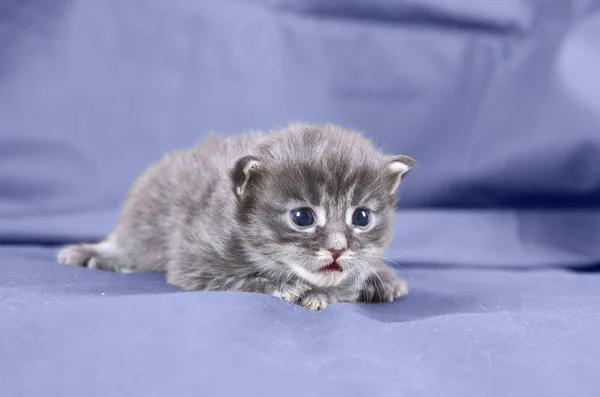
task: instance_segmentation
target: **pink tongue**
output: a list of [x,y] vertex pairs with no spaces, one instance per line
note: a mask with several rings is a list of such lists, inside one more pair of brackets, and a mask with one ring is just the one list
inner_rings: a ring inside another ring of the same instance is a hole
[[334,262],[329,265],[319,270],[322,271],[342,271],[341,267],[335,262]]

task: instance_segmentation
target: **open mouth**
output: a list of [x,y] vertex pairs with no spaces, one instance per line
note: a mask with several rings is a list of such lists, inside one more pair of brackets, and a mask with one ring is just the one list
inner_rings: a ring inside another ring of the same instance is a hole
[[318,270],[318,272],[322,273],[335,272],[342,272],[342,269],[337,262],[336,263],[335,261],[330,264]]

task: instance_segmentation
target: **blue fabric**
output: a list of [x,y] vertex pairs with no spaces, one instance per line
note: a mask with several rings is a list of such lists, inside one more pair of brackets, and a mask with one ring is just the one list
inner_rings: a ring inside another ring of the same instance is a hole
[[[600,1],[456,0],[246,0],[164,1],[2,0],[0,4],[0,395],[229,395],[233,393],[269,395],[492,395],[594,395],[598,389],[600,298],[600,210]],[[413,290],[406,302],[380,306],[336,305],[319,314],[309,314],[265,296],[242,294],[177,293],[157,275],[117,275],[57,266],[53,258],[58,244],[100,238],[114,227],[123,198],[135,177],[167,150],[190,146],[212,130],[227,134],[275,127],[291,120],[334,122],[362,130],[386,151],[414,156],[419,162],[402,186],[390,259],[400,265]]]
[[600,298],[598,294],[600,274],[585,275],[556,271],[539,272],[411,269],[400,273],[411,283],[412,293],[403,301],[381,305],[336,304],[316,314],[267,296],[252,294],[175,292],[152,275],[122,275],[53,265],[53,249],[14,248],[0,249],[0,280],[9,280],[0,287],[0,373],[2,396],[201,396],[384,396],[556,396],[595,396],[600,385],[597,374],[600,351]]

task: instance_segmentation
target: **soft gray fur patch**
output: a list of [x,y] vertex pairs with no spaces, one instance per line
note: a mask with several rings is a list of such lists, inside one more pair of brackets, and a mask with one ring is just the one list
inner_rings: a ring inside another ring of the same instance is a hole
[[[100,243],[67,246],[59,254],[59,263],[123,272],[152,271],[164,273],[168,282],[185,290],[240,291],[270,294],[313,310],[318,310],[338,301],[380,302],[393,300],[407,294],[407,285],[379,260],[390,243],[398,184],[415,162],[408,156],[389,156],[379,151],[360,134],[334,125],[293,124],[271,133],[256,133],[224,138],[212,135],[191,149],[169,153],[140,176],[133,186],[125,203],[117,228]],[[299,227],[292,221],[291,210],[308,207],[314,215],[315,223],[306,227]],[[360,226],[352,224],[355,210],[366,210],[369,215],[369,224]],[[337,268],[332,271],[322,270],[335,261]]]

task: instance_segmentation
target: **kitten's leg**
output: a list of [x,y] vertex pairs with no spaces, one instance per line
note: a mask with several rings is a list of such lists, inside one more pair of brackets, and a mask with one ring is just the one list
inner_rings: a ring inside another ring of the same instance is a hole
[[314,311],[319,311],[325,309],[328,305],[333,304],[337,302],[342,301],[333,291],[329,291],[316,289],[307,289],[296,303],[309,310]]
[[323,310],[329,305],[340,302],[348,302],[350,303],[357,302],[362,295],[362,287],[364,283],[364,280],[350,279],[335,287],[321,288],[316,287],[307,291],[301,298],[299,303],[306,308],[314,311]]
[[205,272],[198,272],[198,269],[190,268],[172,267],[166,276],[167,282],[184,290],[191,291],[224,291],[257,293],[275,296],[283,300],[291,303],[298,304],[311,310],[318,310],[326,306],[324,295],[317,293],[311,294],[311,287],[301,281],[295,280],[287,282],[278,282],[274,279],[260,276],[226,276],[216,275]]
[[408,293],[408,286],[404,281],[396,277],[393,271],[387,266],[380,262],[370,264],[372,271],[365,279],[358,280],[351,278],[336,287],[324,288],[315,288],[305,293],[301,298],[299,302],[301,305],[311,310],[321,310],[331,304],[339,302],[366,302],[370,303],[389,302],[402,297]]
[[60,264],[86,267],[92,269],[96,269],[108,271],[123,272],[130,272],[134,270],[128,267],[122,250],[110,237],[96,244],[76,244],[65,247],[58,254],[58,261]]
[[359,280],[351,278],[341,284],[333,287],[317,287],[307,288],[306,292],[301,297],[298,303],[302,306],[313,311],[323,310],[329,305],[340,302],[356,302],[362,292],[358,289],[364,284]]
[[373,273],[366,279],[362,288],[358,296],[357,301],[371,303],[390,302],[404,296],[408,293],[408,286],[404,281],[396,277],[393,271],[383,263],[370,264],[373,268]]

